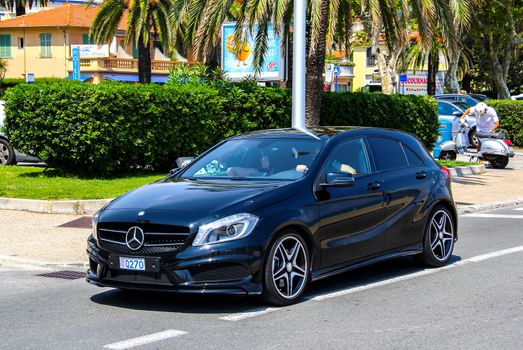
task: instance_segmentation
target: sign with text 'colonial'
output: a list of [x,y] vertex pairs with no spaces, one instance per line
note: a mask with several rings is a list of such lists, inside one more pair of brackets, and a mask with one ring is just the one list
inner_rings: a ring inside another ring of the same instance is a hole
[[105,44],[100,46],[96,45],[71,45],[71,51],[76,48],[80,49],[79,50],[80,58],[100,58],[109,57],[109,45]]

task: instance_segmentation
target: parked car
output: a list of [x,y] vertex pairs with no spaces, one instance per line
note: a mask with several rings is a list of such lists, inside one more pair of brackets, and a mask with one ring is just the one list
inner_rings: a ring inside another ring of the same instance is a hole
[[516,95],[511,97],[512,100],[523,100],[523,92],[522,94]]
[[[458,131],[460,127],[459,124],[459,119],[466,109],[468,108],[466,103],[459,101],[450,102],[443,100],[438,100],[438,116],[439,120],[449,120],[452,124],[452,136],[454,136]],[[470,127],[469,137],[469,141],[472,146],[477,147],[479,141],[475,135],[476,129],[476,116],[468,114],[466,119]]]
[[442,100],[452,102],[452,103],[457,102],[461,102],[466,104],[467,108],[475,106],[476,104],[480,102],[479,100],[468,95],[462,94],[442,94],[440,95],[436,95],[433,97],[437,100]]
[[478,101],[479,102],[484,102],[491,99],[489,97],[483,94],[473,93],[469,93],[468,95],[472,97]]
[[414,256],[427,266],[438,267],[448,263],[457,237],[457,215],[451,192],[449,172],[437,164],[424,147],[414,136],[401,132],[374,128],[324,127],[311,130],[317,138],[292,129],[259,131],[230,138],[207,151],[184,168],[174,171],[165,179],[139,188],[116,199],[93,216],[93,233],[88,239],[87,249],[89,260],[87,281],[95,285],[115,288],[169,291],[188,293],[223,293],[261,295],[271,304],[286,305],[299,300],[310,282],[366,265],[401,256]]
[[32,156],[27,155],[20,152],[12,147],[8,139],[7,135],[3,133],[3,128],[5,116],[5,101],[0,101],[0,165],[14,165],[18,162],[42,162],[39,158]]

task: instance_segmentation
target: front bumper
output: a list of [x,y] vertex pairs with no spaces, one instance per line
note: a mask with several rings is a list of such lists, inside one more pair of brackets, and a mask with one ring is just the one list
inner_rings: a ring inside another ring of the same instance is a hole
[[[245,241],[241,245],[236,242],[218,244],[214,247],[189,247],[182,251],[166,256],[160,257],[160,268],[158,272],[148,272],[121,270],[110,264],[109,255],[114,254],[99,247],[91,235],[87,242],[87,250],[90,265],[86,279],[91,284],[102,287],[111,287],[125,289],[156,291],[165,291],[183,293],[208,293],[257,295],[262,293],[262,287],[258,277],[262,264],[262,256],[260,248],[252,247],[245,247]],[[152,256],[143,256],[147,259]]]

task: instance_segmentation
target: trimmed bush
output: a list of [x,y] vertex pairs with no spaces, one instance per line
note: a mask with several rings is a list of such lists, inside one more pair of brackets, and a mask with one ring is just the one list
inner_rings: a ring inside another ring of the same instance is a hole
[[[3,97],[7,89],[15,86],[19,84],[26,84],[26,83],[25,79],[21,78],[4,78],[0,83],[0,96]],[[34,83],[58,83],[64,81],[64,79],[60,78],[36,78]]]
[[417,136],[430,150],[437,137],[438,127],[437,102],[429,97],[409,95],[388,95],[377,93],[325,93],[322,98],[321,125],[346,125],[379,127],[396,129],[409,132]]
[[508,138],[517,146],[523,146],[523,101],[517,100],[488,100],[487,103],[491,107],[495,108],[499,117],[501,127],[507,130]]
[[[105,83],[97,85],[63,81],[59,84],[19,84],[6,92],[6,130],[14,146],[24,152],[34,152],[50,165],[69,173],[88,175],[111,175],[135,169],[153,169],[159,171],[167,171],[175,166],[175,159],[180,156],[197,155],[225,138],[251,130],[289,127],[291,123],[291,98],[290,91],[278,88],[263,88],[251,83],[231,84],[204,84],[130,85],[118,83]],[[379,94],[338,94],[326,93],[323,102],[322,123],[332,125],[360,125],[377,126],[401,129],[414,133],[428,146],[436,139],[437,120],[435,103],[429,99],[411,96],[387,96]]]
[[251,94],[233,86],[225,96],[220,96],[220,91],[208,87],[174,84],[167,86],[108,83],[96,85],[73,82],[64,82],[60,84],[21,84],[8,90],[6,94],[6,130],[14,146],[23,152],[34,152],[50,165],[74,174],[109,175],[138,168],[166,171],[175,166],[175,159],[180,156],[195,155],[200,153],[226,137],[260,127],[272,128],[288,124],[290,113],[283,106],[290,106],[289,93],[280,89],[258,89]]

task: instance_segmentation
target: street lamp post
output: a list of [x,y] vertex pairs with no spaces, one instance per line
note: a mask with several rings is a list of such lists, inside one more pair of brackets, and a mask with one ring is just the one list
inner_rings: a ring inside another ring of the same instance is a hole
[[305,18],[306,16],[306,0],[294,0],[294,21],[293,44],[292,95],[292,128],[307,132],[305,124],[305,85],[306,38]]

